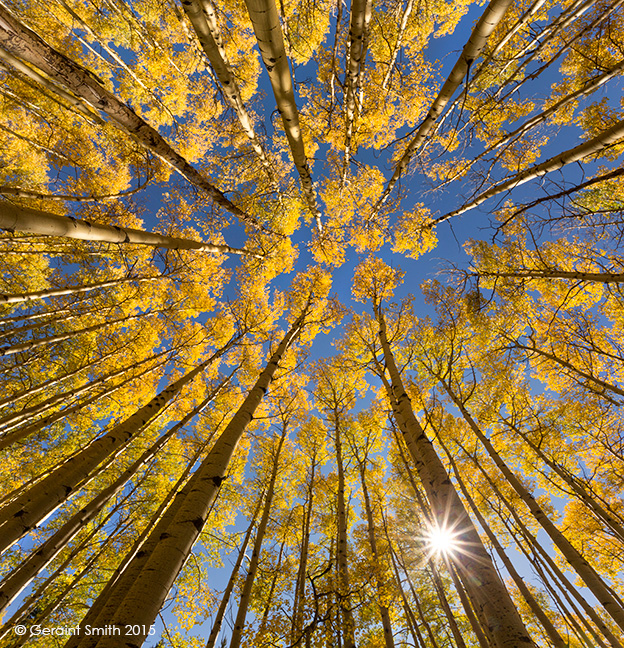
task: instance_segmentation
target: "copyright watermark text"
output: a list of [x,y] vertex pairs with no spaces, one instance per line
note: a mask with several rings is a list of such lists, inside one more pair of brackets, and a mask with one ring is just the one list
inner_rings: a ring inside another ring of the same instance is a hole
[[100,627],[96,627],[88,625],[82,626],[52,626],[48,627],[40,625],[33,625],[29,627],[22,625],[18,625],[13,628],[14,635],[22,636],[27,635],[32,636],[71,636],[75,635],[82,636],[139,636],[146,635],[153,636],[156,632],[154,626],[138,625],[127,625],[123,626],[111,625]]

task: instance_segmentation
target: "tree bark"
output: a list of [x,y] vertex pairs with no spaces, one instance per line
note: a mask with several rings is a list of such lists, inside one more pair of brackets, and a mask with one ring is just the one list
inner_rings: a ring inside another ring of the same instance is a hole
[[299,124],[299,116],[295,100],[292,80],[277,11],[274,0],[245,0],[264,64],[267,70],[295,165],[300,177],[302,189],[309,208],[315,219],[317,231],[322,233],[322,223],[319,209]]
[[25,293],[0,294],[0,304],[10,304],[26,302],[43,299],[50,297],[81,294],[97,289],[106,288],[132,282],[142,283],[148,281],[155,281],[164,277],[162,276],[157,276],[153,277],[139,277],[135,278],[129,277],[104,281],[86,285],[61,288],[53,288]]
[[284,426],[283,432],[275,450],[272,469],[265,497],[262,515],[256,533],[252,554],[239,601],[239,605],[230,640],[229,648],[240,648],[241,641],[248,609],[251,599],[251,595],[259,564],[265,534],[268,523],[278,472],[279,458],[284,441],[286,437],[287,427]]
[[470,597],[484,620],[497,648],[517,648],[521,645],[535,647],[524,625],[482,542],[451,482],[447,473],[434,448],[414,415],[409,398],[404,387],[386,336],[386,325],[381,309],[376,305],[375,314],[379,327],[379,337],[391,383],[391,391],[388,395],[398,423],[414,461],[437,524],[452,529],[457,535],[457,541],[469,547],[469,551],[453,562],[460,571],[469,589]]
[[0,206],[0,228],[12,232],[18,231],[38,235],[55,236],[88,241],[97,241],[146,245],[167,249],[186,250],[196,250],[200,252],[248,255],[260,258],[263,256],[244,249],[234,248],[224,244],[211,244],[183,238],[178,238],[131,228],[94,223],[63,216],[2,202]]

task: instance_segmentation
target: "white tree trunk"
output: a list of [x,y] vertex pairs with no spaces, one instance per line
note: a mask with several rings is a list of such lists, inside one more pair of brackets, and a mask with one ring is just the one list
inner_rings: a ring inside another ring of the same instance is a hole
[[183,249],[214,253],[248,254],[257,257],[262,256],[251,252],[226,245],[210,244],[187,239],[172,237],[146,231],[112,225],[105,225],[58,215],[8,203],[3,201],[0,205],[0,229],[12,232],[18,231],[39,235],[64,237],[81,240],[148,245],[169,249]]
[[280,113],[295,165],[300,177],[302,189],[310,210],[314,216],[318,233],[322,232],[321,218],[299,124],[299,116],[295,100],[292,80],[277,11],[274,0],[245,0],[264,64],[268,72],[278,109]]
[[471,35],[460,56],[436,98],[432,104],[427,115],[401,157],[375,209],[376,212],[386,201],[401,176],[406,170],[413,156],[425,140],[437,120],[466,75],[472,62],[477,58],[484,47],[489,36],[500,22],[512,0],[491,0],[483,15],[473,30]]

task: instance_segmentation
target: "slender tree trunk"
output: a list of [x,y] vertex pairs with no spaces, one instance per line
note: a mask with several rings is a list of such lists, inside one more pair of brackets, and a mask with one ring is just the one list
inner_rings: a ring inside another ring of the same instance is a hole
[[584,611],[608,641],[613,648],[621,648],[621,643],[614,635],[594,609],[578,591],[556,564],[549,554],[528,529],[516,509],[506,498],[481,464],[469,453],[460,445],[466,454],[483,475],[499,500],[503,503],[514,519],[518,527],[533,549],[538,551],[553,572],[564,586],[564,589],[574,597]]
[[367,47],[369,26],[372,12],[372,0],[352,0],[351,5],[347,69],[345,77],[344,103],[345,113],[345,146],[342,177],[342,185],[345,183],[350,161],[352,136],[356,114],[356,97],[362,78],[362,71],[364,67]]
[[[360,461],[358,457],[360,478],[365,507],[366,518],[367,522],[367,533],[373,560],[376,566],[383,570],[383,565],[377,542],[373,512],[367,485],[365,471],[366,473],[365,461]],[[381,577],[377,575],[376,582],[378,601],[378,606],[380,614],[384,636],[384,641],[386,648],[394,648],[394,643],[392,627],[389,610],[388,606],[383,603],[384,598],[384,583]]]
[[299,648],[303,635],[304,608],[305,598],[305,581],[308,563],[311,528],[311,521],[314,498],[314,486],[317,455],[315,450],[312,458],[306,503],[306,508],[304,514],[301,549],[298,570],[295,585],[293,608],[293,619],[291,631],[291,642],[294,648]]
[[117,391],[125,386],[158,369],[161,365],[152,366],[142,371],[123,380],[119,383],[82,401],[64,408],[46,416],[32,423],[15,428],[0,437],[0,450],[10,446],[43,429],[50,426],[56,422],[62,420],[79,411],[83,410],[90,405],[105,398],[109,398]]
[[138,283],[155,281],[164,277],[162,276],[154,277],[139,277],[135,278],[129,277],[99,282],[87,285],[61,288],[54,288],[26,293],[12,294],[0,294],[0,304],[10,304],[26,302],[60,296],[82,294],[97,289],[106,288],[132,282]]
[[338,477],[337,494],[337,543],[336,560],[338,575],[338,592],[339,606],[342,619],[342,625],[344,648],[355,648],[355,622],[352,614],[347,548],[347,511],[345,499],[345,481],[342,454],[341,427],[338,409],[336,406],[333,411],[334,423],[336,457],[336,465]]
[[272,469],[265,497],[262,515],[257,530],[250,562],[239,601],[239,605],[230,640],[229,648],[240,648],[241,641],[248,609],[251,599],[251,595],[259,564],[265,532],[268,524],[278,471],[280,454],[288,428],[284,426],[283,432],[275,450]]
[[394,46],[389,64],[382,83],[382,89],[386,89],[390,80],[395,63],[399,52],[402,46],[403,38],[409,18],[413,9],[414,0],[407,0],[405,7],[403,11],[396,42]]
[[414,415],[410,401],[404,387],[386,336],[386,325],[381,309],[376,306],[375,313],[379,326],[379,337],[391,382],[391,390],[388,395],[397,420],[413,459],[431,506],[437,524],[445,525],[457,534],[458,542],[465,543],[471,549],[456,560],[457,566],[468,586],[471,598],[485,622],[497,648],[517,648],[522,645],[529,647],[534,645],[475,528],[454,488],[444,467],[431,443]]
[[211,0],[182,0],[182,6],[194,29],[204,52],[208,58],[215,73],[223,89],[224,95],[235,112],[242,127],[259,159],[265,167],[270,166],[262,146],[255,133],[251,119],[244,105],[236,79],[231,69],[218,24],[216,12]]
[[184,490],[183,485],[189,483],[187,479],[195,463],[205,451],[213,436],[212,434],[209,439],[198,448],[173,487],[168,493],[151,517],[149,522],[135,541],[130,550],[123,558],[102,590],[80,623],[80,632],[70,638],[66,644],[65,648],[75,648],[88,625],[92,627],[102,627],[97,621],[106,616],[107,611],[117,606],[134,580],[136,572],[128,568],[137,554],[151,551],[154,543],[154,531],[163,532],[182,500]]
[[14,354],[20,352],[29,351],[36,348],[73,338],[81,334],[94,331],[106,326],[132,321],[150,314],[148,313],[137,313],[139,314],[125,316],[111,320],[100,322],[84,328],[61,333],[44,338],[31,340],[21,343],[0,347],[0,357]]
[[591,487],[584,484],[581,480],[557,463],[546,456],[537,445],[532,442],[520,429],[508,420],[503,419],[506,425],[522,438],[543,462],[553,470],[572,490],[575,495],[593,512],[595,516],[601,523],[606,524],[613,533],[624,543],[624,527],[616,517],[617,513],[611,510],[607,503],[607,509],[590,493]]
[[[263,256],[243,249],[233,248],[227,245],[211,244],[188,239],[172,237],[146,231],[112,225],[98,224],[15,205],[3,201],[0,205],[0,228],[12,232],[19,231],[38,235],[55,236],[90,241],[98,241],[147,245],[165,249],[194,250],[200,252],[248,255],[259,257]],[[0,21],[2,9],[0,5]]]
[[300,177],[302,189],[309,208],[315,219],[318,232],[322,232],[321,218],[299,124],[299,116],[295,100],[292,80],[277,11],[274,0],[245,0],[263,61],[269,76],[276,102],[290,147],[294,163]]
[[550,172],[558,170],[567,165],[594,155],[610,147],[624,137],[624,120],[620,120],[608,129],[602,132],[591,139],[573,148],[563,152],[537,165],[528,168],[511,177],[496,184],[459,208],[434,219],[432,226],[447,221],[453,217],[464,213],[480,205],[490,198],[520,186],[531,180],[545,175]]
[[237,559],[225,589],[222,595],[220,604],[207,642],[205,648],[214,648],[219,635],[223,620],[228,607],[231,595],[237,580],[238,576],[255,524],[256,520],[262,504],[263,497],[259,497],[258,501],[250,523],[245,534]]
[[5,550],[29,531],[44,518],[50,514],[87,482],[92,471],[109,457],[117,454],[148,425],[152,419],[171,403],[180,391],[215,360],[226,352],[239,338],[232,338],[226,345],[197,367],[169,385],[125,421],[113,426],[109,432],[93,441],[64,465],[0,510],[0,533],[2,537],[0,549]]
[[548,352],[538,348],[534,345],[530,346],[523,345],[518,342],[514,342],[513,347],[544,357],[573,372],[591,382],[592,382],[606,390],[610,391],[619,396],[624,396],[624,390],[616,386],[590,374],[578,368],[571,363],[558,357],[553,353]]
[[0,426],[3,435],[11,430],[24,419],[32,419],[32,416],[46,412],[60,402],[68,403],[75,398],[128,372],[130,372],[144,364],[160,358],[164,355],[170,353],[170,350],[166,350],[136,362],[130,366],[115,370],[102,375],[88,383],[68,391],[57,394],[31,406],[4,416],[0,418]]
[[443,583],[436,566],[434,560],[430,560],[428,565],[436,593],[449,622],[449,624],[457,648],[467,648],[466,644],[464,640],[445,592]]
[[260,643],[263,639],[267,628],[269,615],[281,567],[283,553],[285,545],[285,539],[280,544],[280,548],[275,569],[267,597],[267,599],[261,621],[256,635]]

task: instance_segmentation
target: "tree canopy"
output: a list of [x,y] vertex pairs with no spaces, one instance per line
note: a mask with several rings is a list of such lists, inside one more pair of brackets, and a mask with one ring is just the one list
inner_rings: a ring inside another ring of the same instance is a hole
[[223,0],[49,0],[0,0],[0,620],[0,645],[80,648],[161,647],[400,648],[621,648],[624,644],[624,287],[622,158],[624,143],[624,9],[618,0],[491,0],[489,4],[432,0]]

